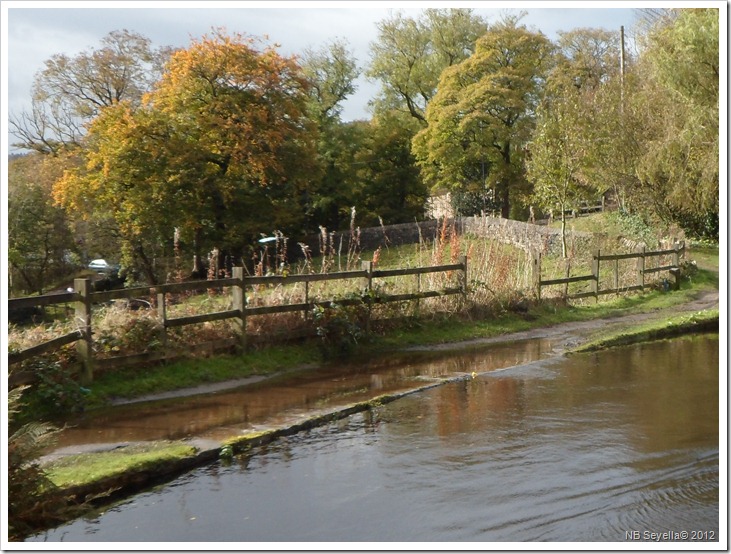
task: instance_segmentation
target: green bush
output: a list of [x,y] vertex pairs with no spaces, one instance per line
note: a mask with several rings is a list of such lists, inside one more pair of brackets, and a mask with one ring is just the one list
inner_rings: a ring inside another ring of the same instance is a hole
[[15,368],[13,372],[31,373],[35,378],[33,384],[29,389],[21,410],[16,419],[25,422],[42,417],[52,418],[64,414],[82,411],[86,403],[86,396],[89,390],[81,386],[78,380],[78,367],[73,349],[66,347],[25,361]]
[[22,396],[27,387],[18,387],[8,392],[9,437],[8,442],[8,533],[10,540],[21,540],[35,530],[61,521],[59,515],[65,504],[55,485],[51,482],[45,472],[38,464],[37,459],[46,447],[53,443],[57,429],[47,424],[34,422],[19,424],[18,417],[23,405]]
[[656,233],[643,217],[639,214],[619,210],[608,214],[608,219],[613,220],[623,234],[634,240],[641,241],[650,246],[654,245],[657,241]]
[[367,316],[367,307],[360,297],[356,297],[361,301],[357,305],[345,306],[333,302],[329,307],[317,306],[313,309],[313,320],[316,326],[317,335],[320,339],[319,346],[324,359],[348,357],[361,339],[365,336],[364,323]]
[[86,389],[80,385],[69,366],[63,363],[58,359],[37,359],[33,365],[35,374],[39,377],[35,389],[35,396],[42,401],[49,415],[83,410]]

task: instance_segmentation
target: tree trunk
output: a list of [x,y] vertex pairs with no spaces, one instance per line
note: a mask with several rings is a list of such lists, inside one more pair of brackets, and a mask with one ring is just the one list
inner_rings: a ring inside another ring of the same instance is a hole
[[507,185],[501,185],[502,191],[501,214],[501,218],[509,219],[510,215],[510,206],[509,189]]
[[562,252],[562,256],[564,259],[567,258],[567,254],[566,231],[566,221],[565,210],[562,206],[561,225],[561,230]]
[[[510,215],[510,181],[504,177],[501,183],[502,195],[502,199],[501,214],[504,219],[509,219]],[[510,141],[507,141],[503,147],[501,153],[506,169],[507,176],[513,175],[510,169],[511,160],[510,149]]]
[[140,260],[143,272],[148,282],[152,285],[158,284],[158,280],[154,270],[154,267],[153,263],[146,254],[142,246],[138,244],[134,248],[135,256]]
[[191,272],[191,276],[196,279],[201,279],[205,277],[205,272],[202,261],[201,254],[201,232],[200,228],[196,228],[193,244],[194,250],[192,271]]

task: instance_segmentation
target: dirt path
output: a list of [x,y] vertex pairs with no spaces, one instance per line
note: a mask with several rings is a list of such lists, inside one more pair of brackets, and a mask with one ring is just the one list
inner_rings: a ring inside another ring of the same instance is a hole
[[673,314],[688,313],[719,307],[719,290],[703,292],[695,300],[669,308],[645,313],[636,313],[583,321],[562,323],[548,327],[543,327],[481,339],[476,339],[440,345],[417,346],[407,349],[412,351],[437,350],[453,350],[465,347],[469,347],[529,339],[548,338],[564,338],[566,348],[573,348],[587,341],[590,336],[600,330],[617,329],[651,321],[663,319]]

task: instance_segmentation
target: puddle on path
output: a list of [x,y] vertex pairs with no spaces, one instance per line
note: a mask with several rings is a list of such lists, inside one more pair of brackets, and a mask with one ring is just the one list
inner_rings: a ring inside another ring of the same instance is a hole
[[68,426],[60,435],[54,451],[72,452],[75,445],[114,445],[136,441],[171,440],[198,438],[221,440],[261,429],[281,426],[319,412],[367,400],[380,395],[408,390],[423,385],[425,380],[441,380],[463,374],[482,373],[535,361],[553,355],[554,342],[543,338],[492,345],[459,353],[429,352],[398,353],[365,363],[351,362],[292,372],[230,390],[201,395],[117,406],[89,412],[69,421]]

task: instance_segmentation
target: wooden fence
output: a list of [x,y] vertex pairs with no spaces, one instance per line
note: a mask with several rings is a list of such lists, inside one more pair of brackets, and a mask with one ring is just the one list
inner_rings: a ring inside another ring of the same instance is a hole
[[[459,263],[437,266],[382,270],[374,270],[371,262],[363,262],[361,270],[319,274],[304,274],[264,276],[245,276],[242,266],[234,268],[232,278],[187,282],[95,292],[89,279],[75,279],[73,292],[42,296],[13,299],[8,300],[8,311],[73,302],[76,330],[25,350],[9,353],[7,362],[11,365],[74,342],[82,366],[81,382],[87,384],[93,381],[94,369],[109,369],[114,367],[129,366],[177,357],[181,354],[165,347],[167,329],[200,323],[232,319],[236,328],[237,339],[219,341],[218,347],[237,347],[242,351],[246,349],[248,339],[246,331],[248,318],[259,315],[302,311],[306,314],[317,306],[328,307],[335,303],[344,306],[364,303],[368,308],[367,333],[370,329],[370,317],[373,304],[406,301],[457,294],[467,295],[467,257],[462,255]],[[92,315],[93,305],[120,299],[132,299],[150,296],[156,300],[157,313],[162,329],[162,351],[99,359],[94,358]],[[199,315],[172,318],[167,315],[166,295],[213,289],[222,289],[227,287],[231,290],[232,309]],[[265,306],[248,306],[246,298],[246,288],[263,285],[294,284],[305,283],[305,297],[302,303]],[[366,291],[361,296],[323,301],[310,301],[308,285],[312,282],[361,279]],[[373,279],[408,276],[417,276],[417,292],[390,295],[374,294]],[[420,275],[432,273],[447,273],[461,271],[460,286],[436,290],[421,290]],[[10,386],[32,380],[33,375],[16,373],[11,376]]]
[[[646,275],[664,271],[668,271],[674,278],[674,287],[677,291],[679,287],[680,256],[684,254],[685,248],[684,243],[676,243],[672,249],[653,251],[647,251],[643,247],[637,253],[615,254],[602,254],[598,249],[592,259],[592,273],[587,275],[545,280],[541,279],[541,259],[540,254],[534,255],[533,262],[534,287],[540,300],[542,288],[548,286],[562,285],[566,286],[564,296],[575,299],[587,297],[593,297],[598,300],[599,295],[633,291],[638,290],[644,290],[646,285],[645,280]],[[635,274],[635,282],[620,287],[619,260],[636,259]],[[603,289],[600,288],[600,264],[603,260],[612,262],[613,272],[612,287]],[[588,282],[592,285],[590,291],[567,295],[567,288],[569,283]],[[646,267],[646,260],[649,258],[672,255],[672,264],[654,267]]]

